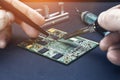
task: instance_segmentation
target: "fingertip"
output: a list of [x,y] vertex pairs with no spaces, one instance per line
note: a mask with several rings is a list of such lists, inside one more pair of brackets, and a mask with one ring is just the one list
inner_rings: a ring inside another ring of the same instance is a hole
[[105,23],[105,13],[106,15],[105,11],[101,13],[100,14],[98,17],[98,24],[102,27],[106,26],[104,25]]
[[118,32],[113,32],[115,33],[111,33],[103,38],[100,42],[100,46],[101,50],[106,51],[107,51],[109,47],[119,42],[120,42],[120,33]]
[[9,21],[5,10],[0,10],[0,31],[1,31],[6,28],[7,25]]
[[9,24],[13,23],[13,22],[15,19],[15,17],[11,12],[7,11],[7,13],[6,13],[8,17],[9,21]]
[[0,48],[3,49],[6,47],[7,43],[6,41],[0,40]]
[[40,15],[38,11],[37,13],[37,11],[30,8],[30,9],[27,10],[26,15],[34,22],[38,25],[40,26],[44,24],[45,23],[45,19],[41,14]]
[[39,33],[40,32],[27,24],[23,22],[22,21],[21,26],[24,31],[29,37],[34,38],[38,37]]
[[108,10],[106,11],[104,11],[101,13],[100,14],[98,17],[98,24],[105,29],[108,30],[112,27],[111,26],[107,26],[111,23],[110,19],[112,19],[110,15],[109,14]]
[[108,60],[113,64],[120,66],[120,53],[119,55],[120,51],[120,47],[119,49],[114,49],[114,47],[110,47],[108,51],[107,56]]
[[120,22],[119,24],[120,20],[120,9],[112,9],[105,11],[101,13],[98,17],[98,24],[105,29],[111,31],[120,31]]
[[108,45],[107,47],[106,42],[103,38],[100,42],[100,45],[99,46],[102,51],[107,51],[108,49]]
[[10,26],[8,26],[1,32],[0,33],[0,49],[4,49],[7,45],[7,43],[9,43],[12,35],[12,31]]

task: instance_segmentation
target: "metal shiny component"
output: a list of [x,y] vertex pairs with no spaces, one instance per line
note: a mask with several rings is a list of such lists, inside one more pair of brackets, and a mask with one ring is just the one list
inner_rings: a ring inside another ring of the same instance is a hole
[[60,2],[58,3],[60,7],[60,11],[62,15],[65,11],[64,10],[64,2]]
[[48,5],[44,5],[45,17],[45,19],[48,19],[49,17],[49,9]]
[[75,36],[79,36],[87,33],[95,32],[94,27],[84,27],[72,33],[66,35],[62,38],[67,39]]
[[45,20],[45,24],[44,24],[40,27],[46,27],[55,25],[65,21],[69,19],[69,13],[67,12],[63,14],[59,14],[51,17]]
[[50,14],[49,11],[49,9],[48,5],[44,5],[44,10],[45,8],[44,12],[45,10],[45,15],[44,13],[45,17],[44,15],[45,19],[45,24],[44,24],[40,27],[46,27],[55,25],[66,21],[69,19],[69,13],[64,11],[64,2],[59,2],[58,4],[60,8],[60,11],[55,12]]

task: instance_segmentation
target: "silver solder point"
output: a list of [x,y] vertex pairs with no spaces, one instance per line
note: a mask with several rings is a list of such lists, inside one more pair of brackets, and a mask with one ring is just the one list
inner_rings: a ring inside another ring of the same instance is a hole
[[78,12],[80,12],[78,8],[75,8],[76,12],[80,13]]
[[64,2],[60,2],[58,3],[60,7],[60,11],[62,15],[64,12]]
[[77,8],[75,8],[75,11],[80,15],[83,13]]

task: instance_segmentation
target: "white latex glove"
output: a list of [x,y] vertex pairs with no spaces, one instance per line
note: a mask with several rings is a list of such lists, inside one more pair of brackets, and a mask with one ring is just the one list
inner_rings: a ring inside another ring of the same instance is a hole
[[120,5],[116,5],[118,6],[113,7],[110,9],[101,13],[98,18],[98,22],[100,26],[101,24],[101,27],[105,28],[105,29],[110,31],[113,33],[111,33],[104,38],[103,37],[103,41],[102,39],[100,43],[100,48],[105,51],[109,51],[107,53],[108,60],[109,59],[113,64],[120,65]]
[[[9,42],[12,35],[11,32],[12,34],[11,30],[11,26],[12,22],[16,21],[17,23],[21,25],[21,28],[25,31],[27,35],[33,38],[37,37],[39,33],[38,31],[33,28],[22,21],[21,22],[18,18],[17,20],[12,13],[8,11],[4,10],[0,10],[0,48],[5,48],[8,42]],[[13,5],[14,7],[18,9],[24,14],[29,17],[32,21],[39,25],[42,25],[44,22],[44,17],[43,17],[37,12],[20,1],[18,0],[4,0],[6,1]]]

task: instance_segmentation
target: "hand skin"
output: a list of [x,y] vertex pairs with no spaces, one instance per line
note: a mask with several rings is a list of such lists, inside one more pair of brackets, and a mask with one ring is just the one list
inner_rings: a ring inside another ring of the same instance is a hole
[[99,15],[98,20],[99,25],[105,29],[111,31],[111,33],[105,37],[100,41],[100,47],[103,51],[107,51],[107,57],[109,60],[110,61],[114,64],[120,66],[120,5],[116,5],[118,6],[113,7],[108,10],[103,12]]
[[[1,49],[6,47],[7,43],[11,40],[10,39],[12,36],[11,24],[14,22],[17,22],[29,37],[34,38],[38,36],[39,32],[24,22],[19,20],[20,19],[15,18],[15,17],[10,11],[2,10],[1,8],[0,13],[0,47]],[[18,0],[5,0],[5,1],[10,3],[11,4],[16,8],[18,9],[24,14],[30,18],[28,19],[30,19],[34,22],[39,25],[41,25],[45,22],[44,17],[43,17],[36,11],[26,5],[20,1]]]

